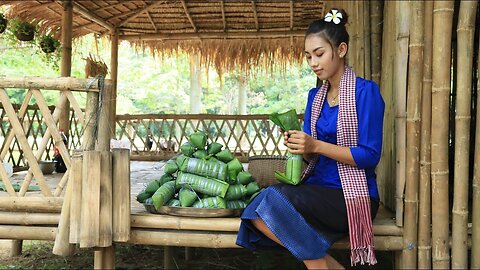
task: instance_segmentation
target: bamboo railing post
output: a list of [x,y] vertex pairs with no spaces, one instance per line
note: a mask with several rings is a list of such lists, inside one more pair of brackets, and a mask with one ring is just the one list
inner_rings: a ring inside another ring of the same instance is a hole
[[370,11],[371,33],[371,79],[375,81],[379,86],[381,81],[381,69],[382,41],[383,15],[383,6],[382,1],[376,0],[370,1]]
[[418,269],[427,269],[431,268],[431,159],[430,152],[431,114],[432,68],[432,52],[433,10],[433,1],[425,1],[424,24],[424,52],[422,97],[421,126],[420,161],[420,174],[419,197],[418,248]]
[[[62,25],[61,29],[62,33],[62,41],[61,39],[62,46],[61,61],[60,72],[62,77],[71,77],[72,49],[72,38],[73,16],[73,0],[63,0]],[[68,100],[65,100],[63,105],[66,109],[61,115],[59,121],[59,127],[64,129],[67,137],[69,133],[69,115],[70,111],[69,109],[70,105]]]
[[71,213],[70,210],[72,193],[73,193],[72,181],[68,181],[63,203],[59,222],[56,234],[55,239],[54,245],[52,253],[61,256],[65,256],[72,255],[74,251],[75,246],[70,244],[69,238],[70,232],[70,217]]
[[416,268],[417,262],[417,238],[418,202],[418,188],[420,173],[420,146],[421,124],[421,100],[423,69],[423,31],[424,1],[414,1],[411,5],[411,10],[410,39],[409,46],[410,54],[408,68],[408,82],[407,115],[406,128],[407,134],[406,167],[405,209],[404,232],[403,267],[408,269],[412,269]]
[[130,149],[113,149],[112,153],[113,167],[112,165],[113,175],[113,240],[117,242],[124,242],[128,241],[130,233],[131,214],[130,195]]
[[451,37],[454,5],[454,1],[435,1],[433,13],[433,29],[432,80],[432,132],[431,136],[432,186],[432,204],[436,207],[432,207],[432,262],[434,268],[441,268],[445,269],[450,267],[449,238],[449,192],[448,179],[449,173],[448,158],[449,122],[449,103],[451,83],[450,75],[451,71]]
[[406,90],[408,59],[409,27],[410,15],[410,3],[406,1],[400,1],[395,3],[396,5],[396,20],[397,25],[396,32],[397,38],[394,76],[395,92],[396,94],[395,99],[396,101],[395,106],[396,110],[395,117],[396,139],[396,194],[396,220],[398,226],[403,226],[403,205],[405,184],[406,156],[404,149],[406,149]]
[[467,244],[468,234],[467,230],[468,216],[468,201],[469,195],[468,191],[469,177],[470,132],[472,83],[472,72],[474,49],[474,41],[475,23],[477,8],[477,1],[461,1],[460,6],[457,30],[457,87],[455,123],[455,159],[454,182],[454,193],[452,215],[452,269],[468,269],[468,249]]
[[[480,142],[480,108],[480,99],[479,95],[480,83],[480,79],[477,79],[477,96],[476,109],[477,107],[476,116],[476,124],[475,141],[477,142],[475,145],[474,168],[472,187],[472,233],[471,266],[470,264],[471,269],[480,269]],[[480,60],[476,60],[478,61],[477,71],[480,71]],[[479,50],[477,55],[480,56],[480,45]],[[480,35],[479,37],[479,44],[480,42]]]

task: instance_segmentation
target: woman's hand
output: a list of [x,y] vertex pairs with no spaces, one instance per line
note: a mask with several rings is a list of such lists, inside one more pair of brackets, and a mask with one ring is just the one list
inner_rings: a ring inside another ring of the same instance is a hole
[[316,148],[319,141],[314,139],[314,138],[307,134],[302,131],[295,130],[291,130],[284,133],[285,144],[288,148],[292,154],[311,154],[316,152]]

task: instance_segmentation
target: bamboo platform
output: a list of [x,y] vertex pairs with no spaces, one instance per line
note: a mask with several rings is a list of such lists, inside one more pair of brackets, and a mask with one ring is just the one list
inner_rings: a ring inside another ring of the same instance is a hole
[[[194,218],[152,214],[147,212],[143,206],[136,201],[136,196],[146,185],[150,181],[159,177],[163,174],[163,162],[131,161],[131,228],[130,239],[126,242],[131,244],[215,248],[240,248],[235,243],[236,236],[240,221],[239,217],[231,218]],[[16,199],[17,208],[13,211],[2,211],[2,199],[8,197],[8,192],[0,192],[0,239],[35,240],[55,240],[55,232],[58,225],[63,198],[51,199],[48,208],[38,207],[46,204],[39,191],[25,193],[27,197],[38,197],[39,202],[39,206],[34,206],[30,205],[30,209],[41,209],[34,213],[26,212],[29,205],[22,205],[22,198]],[[374,223],[375,245],[377,250],[396,251],[402,251],[403,228],[397,226],[394,218],[394,214],[383,207],[381,207]],[[47,182],[53,189],[64,174],[54,174],[46,175]],[[349,244],[347,238],[336,243],[333,248],[342,249],[348,248]],[[18,172],[12,179],[22,178],[22,172]],[[35,186],[35,180],[31,183]]]

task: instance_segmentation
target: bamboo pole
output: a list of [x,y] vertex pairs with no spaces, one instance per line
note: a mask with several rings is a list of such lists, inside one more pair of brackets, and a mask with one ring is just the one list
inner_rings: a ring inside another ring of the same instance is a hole
[[0,239],[6,239],[29,240],[47,240],[52,241],[55,239],[55,235],[56,227],[46,226],[27,226],[5,225],[0,225]]
[[82,169],[83,155],[82,151],[78,151],[73,153],[71,161],[72,164],[70,174],[70,180],[72,187],[74,191],[71,196],[70,211],[70,228],[69,243],[79,243],[81,216],[82,182],[82,175],[83,171]]
[[82,174],[82,192],[81,209],[80,248],[85,248],[98,246],[99,238],[100,190],[101,155],[99,151],[84,151],[83,155]]
[[115,129],[116,115],[117,86],[118,76],[118,62],[119,40],[119,33],[117,28],[111,34],[111,53],[110,72],[110,76],[112,84],[111,107],[111,113],[109,119],[113,126],[113,129]]
[[396,194],[396,218],[398,226],[403,226],[403,205],[406,171],[406,152],[403,150],[406,149],[406,90],[408,59],[409,27],[410,21],[410,3],[406,1],[396,2],[396,31],[397,39],[394,75],[395,93],[395,106],[396,110],[395,117],[396,139]]
[[407,134],[406,165],[405,211],[404,232],[403,267],[408,269],[416,268],[417,262],[417,248],[418,244],[417,239],[418,201],[418,189],[420,173],[420,146],[421,124],[421,101],[423,69],[423,53],[424,45],[423,41],[424,5],[424,1],[413,1],[411,5],[410,40],[409,45],[410,55],[408,67],[408,82],[407,115],[406,128]]
[[364,78],[371,80],[372,78],[372,74],[371,65],[372,67],[371,58],[372,53],[371,38],[371,20],[370,16],[371,12],[371,5],[370,1],[362,1],[363,5],[363,28],[360,30],[364,32],[362,36],[363,37],[364,57]]
[[[480,108],[480,99],[479,95],[480,83],[480,79],[477,79],[477,94],[476,109],[477,107],[476,116],[476,124],[475,141],[477,142],[475,145],[474,168],[472,186],[472,242],[471,259],[471,263],[470,267],[473,269],[480,269],[480,142]],[[480,56],[480,45],[479,45],[477,57],[478,66],[477,67],[477,72],[480,71],[480,60],[478,60]],[[480,44],[480,35],[479,38],[479,42],[476,44]]]
[[0,209],[10,211],[30,211],[35,208],[36,212],[49,212],[58,213],[61,211],[63,200],[63,198],[59,197],[14,197],[16,198],[8,197],[0,197]]
[[31,77],[25,76],[27,77],[0,77],[0,88],[11,88],[51,90],[68,91],[95,92],[99,93],[98,79],[94,78],[88,79],[83,79],[67,77],[57,78],[49,78]]
[[450,258],[448,241],[449,239],[449,216],[448,177],[449,173],[448,166],[448,146],[449,110],[451,59],[451,38],[454,3],[453,1],[434,1],[433,20],[433,29],[432,80],[432,132],[431,136],[432,186],[432,205],[434,205],[432,212],[432,262],[434,268],[450,268]]
[[[63,4],[62,21],[61,34],[62,51],[61,55],[60,74],[63,77],[71,77],[72,49],[72,38],[73,16],[73,0],[66,0],[62,3]],[[69,111],[70,104],[68,100],[66,100],[63,105],[66,109],[60,116],[59,123],[59,127],[65,131],[65,135],[68,136],[69,134],[69,129],[70,125],[69,121],[69,117],[70,109]]]
[[475,23],[477,7],[477,1],[462,1],[460,4],[459,18],[457,28],[457,87],[455,125],[455,158],[454,181],[454,193],[452,215],[452,269],[468,269],[468,251],[467,244],[468,234],[467,230],[468,216],[468,195],[469,175],[470,133],[471,109],[472,81],[472,75],[474,48],[474,41]]
[[130,160],[129,156],[130,152],[129,149],[113,149],[112,153],[113,167],[112,165],[113,177],[113,240],[117,242],[124,242],[128,241],[130,233],[131,216],[130,185]]
[[58,225],[59,219],[60,217],[58,213],[39,213],[17,212],[6,212],[0,211],[0,224],[5,225]]
[[370,12],[371,34],[371,70],[371,79],[375,81],[379,86],[381,81],[381,64],[382,42],[383,10],[382,1],[376,0],[370,1]]
[[65,194],[57,230],[56,234],[52,253],[56,255],[63,256],[67,256],[72,255],[75,249],[75,246],[69,243],[70,227],[70,218],[71,212],[70,212],[72,192],[73,193],[72,181],[69,181],[67,185],[66,192]]
[[431,109],[432,73],[432,56],[433,42],[432,38],[433,24],[433,1],[426,1],[425,4],[424,40],[425,44],[424,49],[423,80],[422,92],[421,131],[420,156],[420,175],[419,198],[419,213],[418,236],[418,268],[423,269],[427,269],[431,268],[431,155],[430,147],[431,123]]

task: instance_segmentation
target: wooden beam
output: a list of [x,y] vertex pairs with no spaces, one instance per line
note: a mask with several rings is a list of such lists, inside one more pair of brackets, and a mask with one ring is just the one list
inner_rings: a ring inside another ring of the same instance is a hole
[[254,18],[256,29],[258,32],[259,30],[259,24],[257,10],[255,0],[253,0],[252,2],[251,0],[253,12],[254,14]]
[[135,10],[133,14],[129,17],[121,22],[117,27],[123,26],[124,25],[130,21],[136,18],[140,15],[145,12],[147,12],[152,9],[159,5],[164,4],[164,2],[162,1],[155,1],[149,5],[138,10]]
[[146,13],[156,33],[158,30],[151,16],[149,11],[146,12]]
[[226,31],[226,24],[225,9],[224,2],[223,0],[219,3],[221,3],[222,19],[223,23],[223,31]]
[[174,33],[176,34],[160,33],[145,34],[135,35],[121,35],[120,38],[122,40],[132,41],[136,40],[140,41],[155,40],[160,40],[193,39],[228,39],[251,38],[288,38],[291,36],[304,36],[304,31],[272,31],[264,32],[260,31],[258,32],[230,32],[208,33]]
[[110,31],[114,31],[114,26],[109,23],[102,18],[92,12],[83,6],[77,1],[73,1],[74,6],[73,7],[75,12],[76,12],[90,20],[105,28]]
[[196,26],[193,21],[191,16],[188,10],[188,8],[184,0],[181,1],[181,2],[184,9],[187,17],[191,24],[194,30],[194,32],[197,32],[198,31]]
[[293,30],[294,18],[294,4],[293,0],[290,0],[290,30]]
[[[71,77],[51,78],[27,77],[0,77],[0,88],[12,88],[35,89],[64,90],[91,92],[98,92],[98,79],[80,79]],[[110,83],[110,80],[104,81]]]

